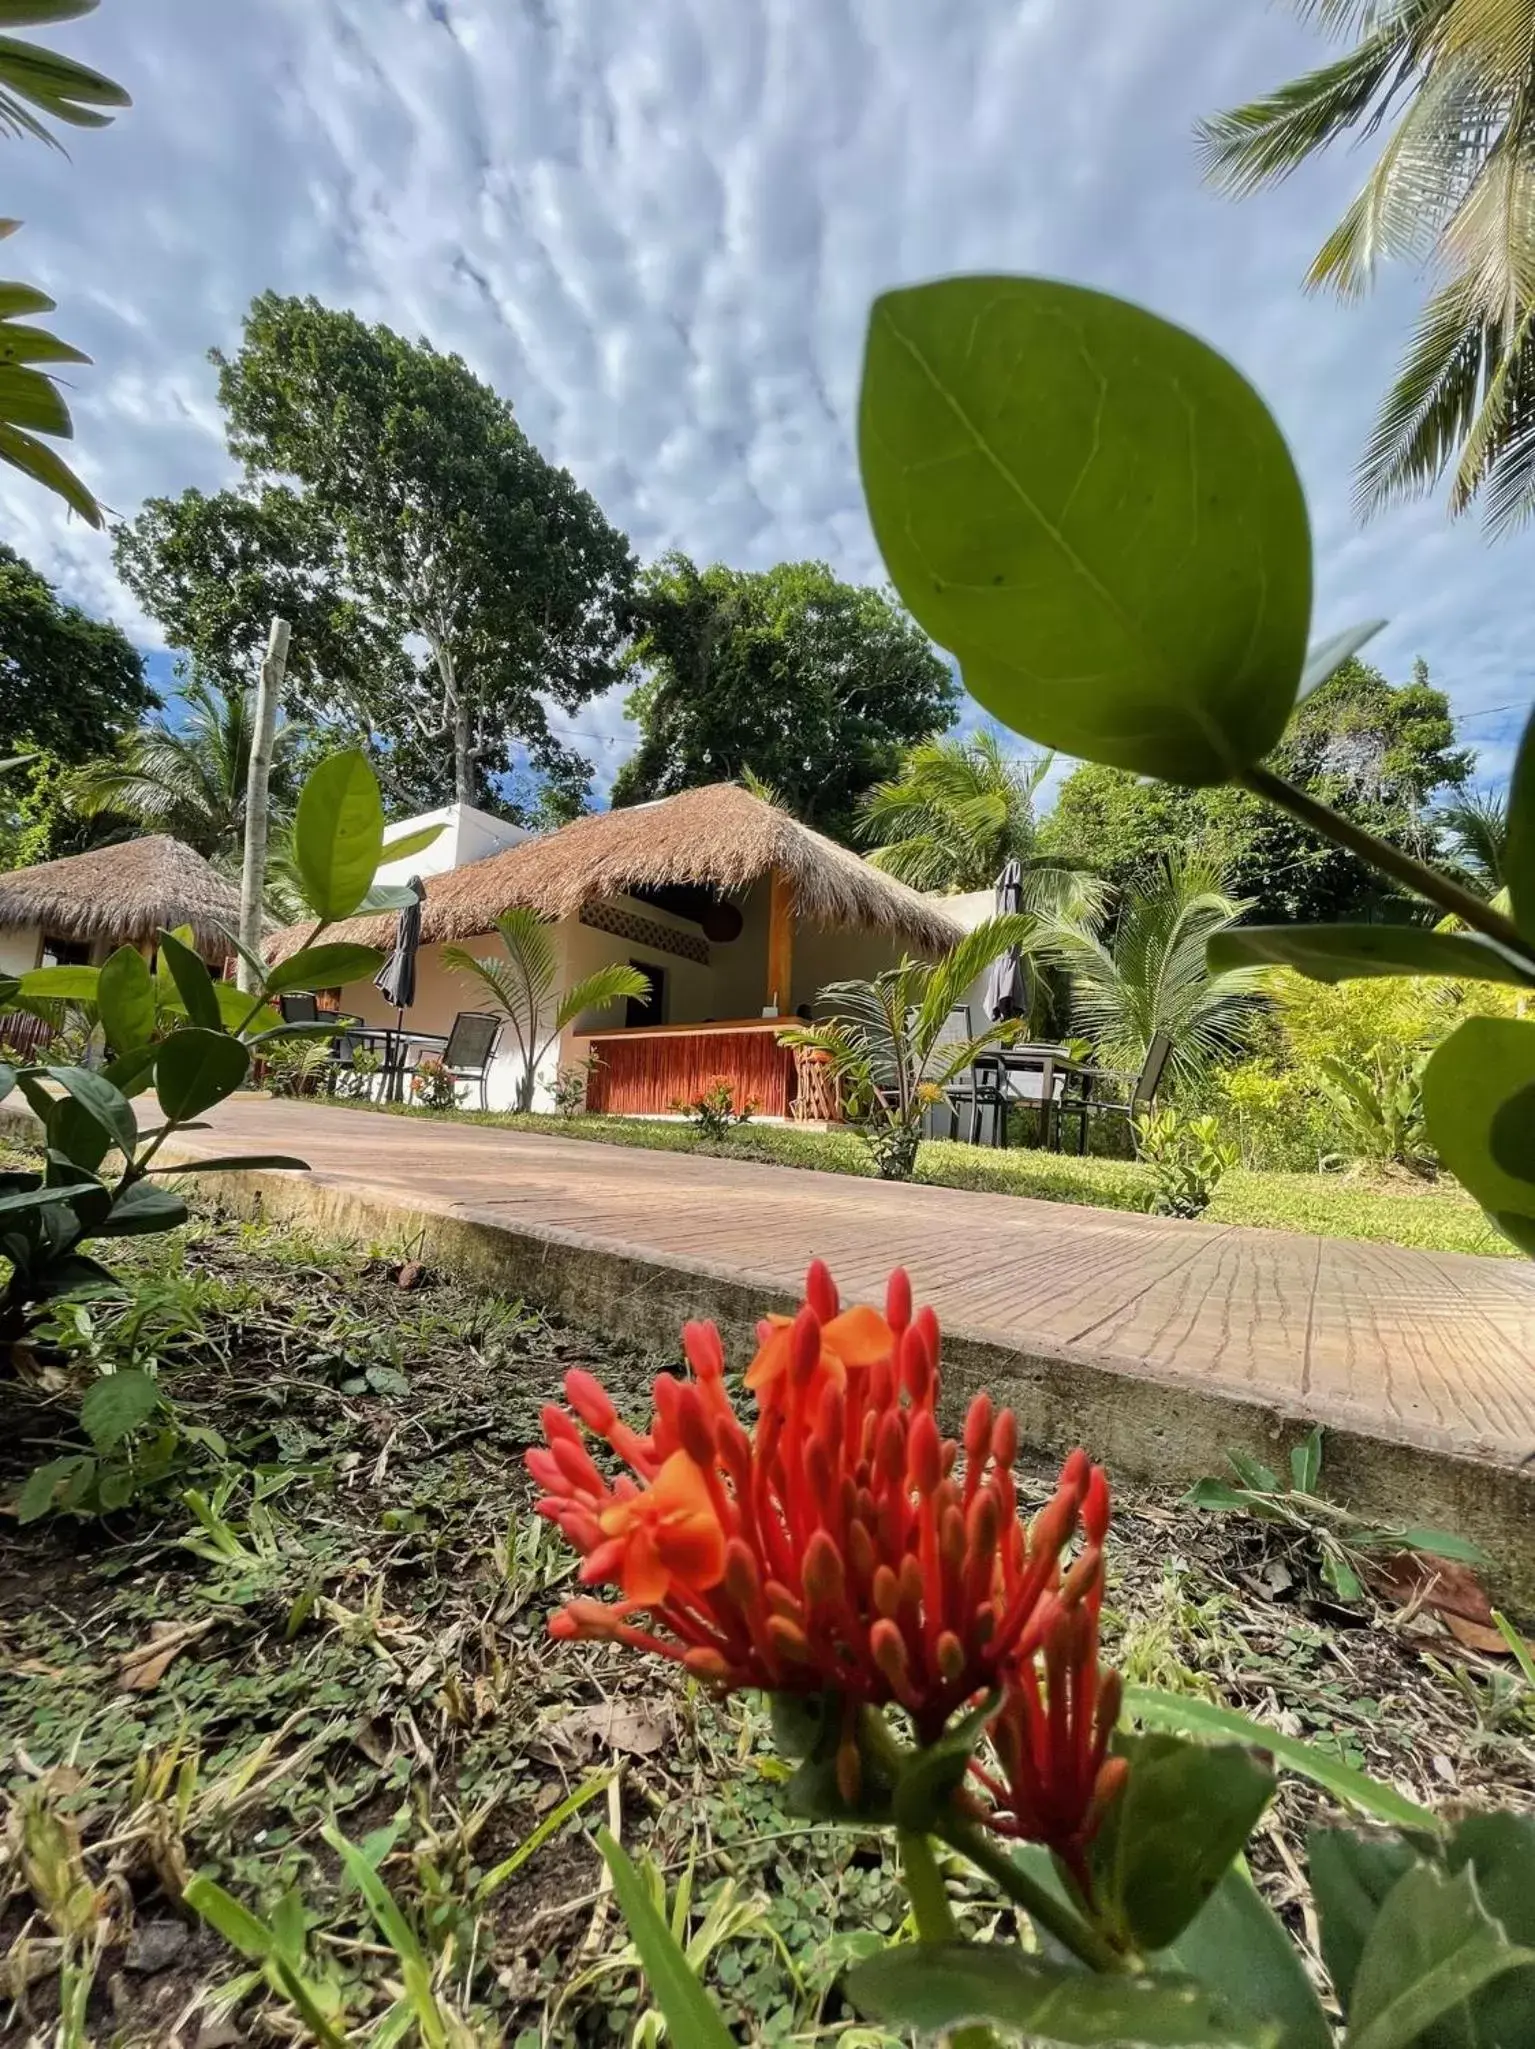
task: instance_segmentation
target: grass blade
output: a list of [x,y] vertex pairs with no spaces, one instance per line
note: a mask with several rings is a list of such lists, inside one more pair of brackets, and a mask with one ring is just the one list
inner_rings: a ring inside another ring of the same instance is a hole
[[629,1928],[656,2003],[666,2019],[672,2040],[691,2049],[735,2049],[734,2042],[718,2011],[663,1918],[656,1909],[633,1863],[606,1829],[598,1831],[597,1842],[612,1877],[615,1894]]

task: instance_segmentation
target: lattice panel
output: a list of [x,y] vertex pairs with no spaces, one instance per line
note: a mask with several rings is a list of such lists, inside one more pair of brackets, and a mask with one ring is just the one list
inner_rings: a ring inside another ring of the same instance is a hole
[[584,925],[707,967],[710,963],[710,944],[700,935],[692,935],[661,924],[623,906],[605,901],[595,901],[582,906],[579,921]]

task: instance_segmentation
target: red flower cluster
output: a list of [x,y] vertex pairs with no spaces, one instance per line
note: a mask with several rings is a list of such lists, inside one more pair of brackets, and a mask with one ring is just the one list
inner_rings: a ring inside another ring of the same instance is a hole
[[[1109,1500],[1105,1475],[1078,1450],[1065,1462],[1056,1492],[1026,1529],[1018,1514],[1012,1469],[1019,1441],[1015,1419],[980,1393],[970,1405],[961,1446],[942,1437],[936,1420],[940,1331],[930,1308],[914,1313],[906,1274],[892,1274],[885,1309],[841,1308],[828,1270],[814,1263],[799,1314],[759,1324],[759,1349],[746,1377],[759,1411],[749,1435],[726,1395],[722,1343],[713,1324],[688,1324],[682,1336],[693,1379],[657,1378],[649,1434],[628,1429],[593,1376],[572,1371],[565,1384],[571,1411],[544,1409],[547,1448],[528,1452],[527,1466],[543,1492],[538,1507],[583,1555],[582,1582],[619,1585],[620,1601],[574,1600],[551,1618],[555,1636],[612,1638],[676,1660],[698,1676],[730,1688],[841,1695],[849,1704],[901,1705],[927,1744],[964,1703],[995,1689],[1005,1698],[992,1730],[1008,1785],[990,1783],[999,1828],[1064,1847],[1086,1841],[1115,1779],[1103,1758],[1118,1706],[1117,1681],[1098,1672],[1097,1642]],[[580,1424],[608,1445],[630,1472],[609,1485],[588,1453]],[[1079,1528],[1085,1541],[1069,1566],[1063,1556]]]

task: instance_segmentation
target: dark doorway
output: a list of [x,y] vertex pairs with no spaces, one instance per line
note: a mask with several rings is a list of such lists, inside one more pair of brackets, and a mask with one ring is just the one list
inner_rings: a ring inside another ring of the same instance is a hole
[[626,1028],[663,1024],[666,1016],[666,970],[644,961],[632,961],[628,964],[649,977],[650,991],[648,998],[643,999],[632,997],[626,1000]]

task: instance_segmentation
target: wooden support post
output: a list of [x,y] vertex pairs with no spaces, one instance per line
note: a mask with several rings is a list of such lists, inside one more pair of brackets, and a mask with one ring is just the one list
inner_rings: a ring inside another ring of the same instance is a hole
[[767,983],[764,1005],[776,1005],[780,1016],[793,1014],[792,981],[794,929],[795,918],[791,880],[776,867],[771,873],[767,951]]

